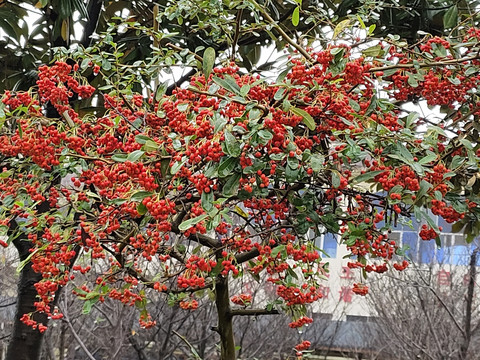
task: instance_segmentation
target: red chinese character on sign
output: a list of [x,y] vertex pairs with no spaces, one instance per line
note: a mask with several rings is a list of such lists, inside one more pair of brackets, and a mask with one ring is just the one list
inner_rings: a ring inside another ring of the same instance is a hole
[[447,286],[451,284],[451,277],[450,272],[449,272],[445,270],[440,270],[437,275],[437,279],[438,285],[447,285]]
[[351,269],[347,266],[343,266],[342,268],[342,272],[340,278],[343,279],[352,279],[353,277]]
[[320,294],[322,294],[322,298],[325,299],[327,299],[329,295],[330,291],[330,288],[326,286],[320,286],[319,289]]
[[340,292],[339,290],[340,296],[340,301],[346,302],[347,303],[351,303],[352,301],[353,292],[351,287],[347,286],[342,286]]

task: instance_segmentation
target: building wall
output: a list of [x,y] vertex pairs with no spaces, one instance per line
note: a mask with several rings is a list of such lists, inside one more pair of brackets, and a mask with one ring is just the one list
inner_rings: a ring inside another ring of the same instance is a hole
[[[443,228],[440,238],[442,247],[437,247],[435,240],[425,241],[418,236],[421,225],[414,220],[410,224],[398,225],[388,237],[400,244],[400,248],[405,254],[407,259],[411,259],[411,265],[404,271],[416,271],[420,268],[432,267],[437,285],[447,287],[451,285],[452,281],[464,282],[465,287],[468,282],[468,268],[471,252],[479,246],[477,240],[468,245],[465,241],[465,237],[460,233],[453,233],[451,224],[446,223],[443,219],[432,216],[436,223]],[[325,252],[321,254],[325,262],[329,263],[329,272],[324,289],[324,298],[314,308],[314,312],[331,314],[334,320],[343,320],[374,316],[374,312],[369,306],[366,298],[353,293],[351,289],[354,283],[362,282],[368,284],[375,281],[380,281],[385,274],[369,273],[367,279],[363,278],[361,270],[348,268],[349,258],[343,258],[349,254],[345,245],[340,245],[337,237],[331,234],[327,234],[315,239],[316,246]],[[480,255],[477,259],[477,266],[480,266]],[[397,258],[403,261],[403,256]],[[395,274],[393,267],[390,271]],[[455,272],[455,279],[451,276]]]

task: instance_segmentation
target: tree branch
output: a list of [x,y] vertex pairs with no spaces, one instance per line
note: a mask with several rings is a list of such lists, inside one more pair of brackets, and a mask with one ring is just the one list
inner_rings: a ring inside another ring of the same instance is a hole
[[268,315],[274,315],[279,314],[279,311],[275,309],[270,310],[266,309],[233,309],[229,312],[231,316],[247,316]]
[[288,36],[278,23],[271,17],[264,7],[259,5],[255,0],[249,0],[255,7],[264,17],[280,34],[283,38],[301,54],[305,57],[306,60],[310,62],[314,62],[314,60],[306,50],[295,42],[292,38]]
[[453,65],[461,63],[480,59],[480,55],[474,55],[476,56],[467,57],[456,59],[442,61],[428,62],[421,63],[417,64],[410,63],[406,64],[397,64],[378,67],[373,67],[368,70],[368,72],[375,72],[388,70],[393,69],[404,69],[428,67],[438,67],[442,66]]
[[75,339],[85,353],[88,358],[92,360],[96,360],[95,358],[90,352],[78,334],[75,330],[67,315],[66,307],[65,309],[61,310],[64,315],[64,321],[66,322],[70,329]]
[[[184,50],[184,49],[171,43],[167,43],[166,46],[170,47],[172,49],[180,52]],[[188,50],[190,54],[194,55],[195,59],[201,63],[203,63],[203,58],[197,54],[192,52],[193,51]]]
[[[236,99],[225,96],[217,93],[211,94],[211,93],[196,89],[196,88],[192,87],[188,87],[188,90],[195,93],[208,96],[217,97],[221,99],[231,101],[244,105],[248,105],[248,102],[244,101],[240,101]],[[259,109],[263,111],[264,115],[268,113],[268,109],[264,106],[257,103],[254,103],[254,107]]]

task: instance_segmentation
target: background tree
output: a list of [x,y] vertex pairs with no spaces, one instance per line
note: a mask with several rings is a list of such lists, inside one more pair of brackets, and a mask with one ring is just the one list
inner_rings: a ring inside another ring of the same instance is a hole
[[[109,23],[116,16],[127,17],[145,26],[155,26],[164,33],[176,34],[170,40],[194,52],[200,47],[212,47],[219,51],[231,50],[231,56],[244,68],[257,70],[266,69],[273,65],[269,61],[259,64],[261,49],[273,41],[280,50],[286,43],[279,30],[271,27],[264,19],[244,10],[250,6],[248,2],[241,4],[235,2],[215,1],[207,6],[200,0],[170,2],[164,1],[38,0],[22,1],[11,0],[2,2],[0,9],[0,27],[6,35],[1,41],[0,64],[3,76],[0,89],[28,89],[36,81],[36,68],[43,63],[49,63],[53,58],[55,46],[69,48],[79,46],[86,48],[91,44],[91,36],[106,31]],[[327,41],[325,27],[334,28],[339,22],[341,27],[347,27],[355,21],[358,14],[368,26],[375,25],[374,34],[381,37],[391,34],[397,34],[413,44],[426,34],[443,35],[451,31],[455,34],[466,26],[475,26],[476,1],[456,1],[420,2],[416,1],[384,2],[347,0],[339,1],[267,1],[259,3],[292,39]],[[146,36],[138,37],[129,32],[117,35],[115,41],[125,46],[124,52],[128,53],[124,60],[130,63],[149,57],[151,53],[152,39]],[[167,16],[158,17],[159,13]],[[235,52],[241,57],[234,57]]]
[[386,277],[378,281],[372,288],[372,295],[369,300],[378,315],[378,324],[386,333],[385,342],[385,350],[392,355],[409,358],[428,359],[448,358],[453,359],[474,359],[476,355],[474,350],[480,339],[478,331],[479,327],[477,270],[478,258],[478,251],[474,249],[468,257],[467,266],[436,265],[432,264],[415,267],[405,272],[399,277]]

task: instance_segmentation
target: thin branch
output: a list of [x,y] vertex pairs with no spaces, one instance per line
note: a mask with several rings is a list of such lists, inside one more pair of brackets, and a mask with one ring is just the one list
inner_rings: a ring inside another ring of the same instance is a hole
[[279,311],[275,309],[267,310],[269,309],[233,309],[229,312],[231,316],[247,316],[268,315],[274,315],[279,314]]
[[[186,49],[184,49],[171,43],[168,43],[165,45],[175,50],[180,52]],[[193,51],[188,50],[189,53],[193,55],[194,55],[195,59],[201,63],[203,63],[203,58],[197,54],[192,52]]]
[[194,358],[198,360],[202,360],[193,346],[187,339],[176,331],[172,329],[172,332],[177,336],[189,347],[190,351]]
[[[243,105],[247,105],[250,104],[246,101],[240,101],[236,99],[232,98],[216,93],[212,94],[208,92],[196,89],[197,88],[192,87],[188,87],[188,90],[195,93],[208,96],[216,97],[221,99],[235,102]],[[263,111],[265,115],[267,112],[268,114],[268,109],[264,106],[257,103],[254,103],[254,107],[259,109]]]
[[463,336],[465,336],[465,332],[461,325],[457,320],[457,317],[453,314],[451,310],[443,300],[438,294],[435,289],[430,286],[428,281],[422,276],[420,272],[418,274],[427,287],[434,295],[448,314],[451,319],[462,335]]
[[3,308],[11,306],[16,304],[17,302],[15,301],[7,304],[2,304],[1,303],[0,308]]
[[474,56],[456,59],[441,61],[430,62],[426,62],[415,64],[412,63],[408,64],[397,64],[378,67],[373,67],[368,70],[370,72],[375,72],[388,70],[393,69],[403,69],[429,67],[437,67],[457,64],[461,63],[480,59],[480,55],[476,55]]
[[171,95],[174,89],[175,89],[180,86],[186,81],[190,79],[197,71],[197,69],[193,68],[183,75],[177,80],[167,87],[167,89],[165,93],[167,95]]
[[64,315],[64,316],[63,320],[66,322],[70,329],[72,333],[72,334],[82,349],[90,360],[96,360],[95,358],[90,352],[86,346],[83,342],[78,334],[75,330],[67,315],[66,309],[65,309],[61,311]]
[[113,164],[116,162],[107,160],[108,159],[94,157],[77,154],[72,154],[70,153],[66,155],[69,156],[83,159],[88,160],[105,162],[107,164]]
[[243,9],[239,9],[236,16],[236,20],[235,33],[232,44],[232,49],[231,60],[233,61],[235,60],[236,48],[240,34],[240,27],[243,13]]
[[265,7],[260,5],[254,0],[249,0],[255,7],[264,17],[280,34],[283,38],[301,54],[304,56],[306,60],[310,62],[314,62],[314,59],[310,55],[303,47],[298,44],[290,37],[286,33],[276,21],[270,16]]

